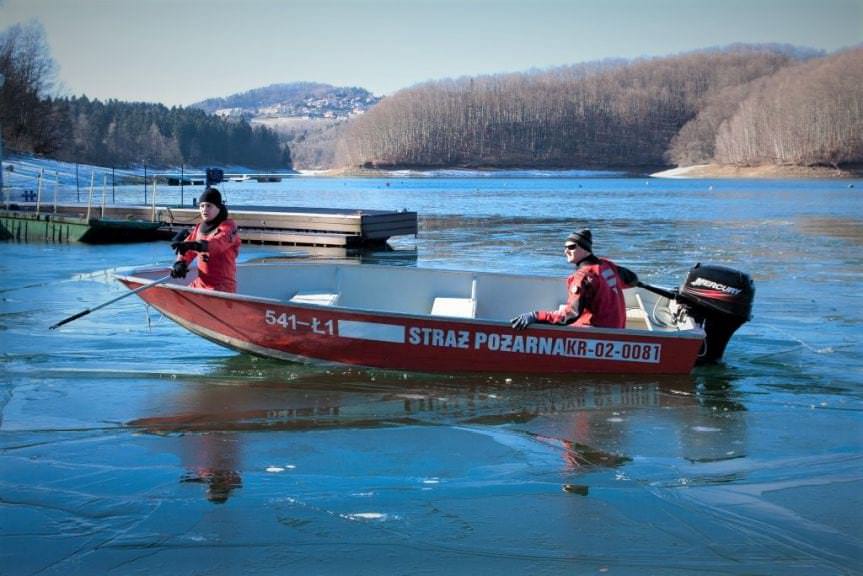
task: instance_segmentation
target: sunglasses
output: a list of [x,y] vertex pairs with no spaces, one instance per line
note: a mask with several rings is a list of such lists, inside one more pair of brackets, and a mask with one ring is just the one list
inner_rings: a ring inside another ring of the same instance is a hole
[[569,244],[565,245],[565,250],[574,250],[578,248],[578,244]]

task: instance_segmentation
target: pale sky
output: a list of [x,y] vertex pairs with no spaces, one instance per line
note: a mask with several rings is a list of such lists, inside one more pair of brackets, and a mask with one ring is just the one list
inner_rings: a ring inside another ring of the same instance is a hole
[[0,0],[0,29],[35,18],[43,24],[65,94],[180,105],[277,83],[304,81],[363,87],[380,96],[427,80],[529,70],[604,59],[660,56],[733,43],[781,43],[832,51],[863,42],[863,0],[316,0]]

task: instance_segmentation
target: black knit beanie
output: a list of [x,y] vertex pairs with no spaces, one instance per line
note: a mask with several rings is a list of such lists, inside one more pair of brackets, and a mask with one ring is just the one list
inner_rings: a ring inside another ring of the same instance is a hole
[[209,187],[202,193],[199,199],[199,204],[203,202],[207,202],[216,206],[221,207],[223,206],[221,194],[217,189],[213,187]]
[[574,232],[567,237],[565,243],[568,244],[577,244],[587,251],[592,253],[592,232],[588,229],[584,229]]

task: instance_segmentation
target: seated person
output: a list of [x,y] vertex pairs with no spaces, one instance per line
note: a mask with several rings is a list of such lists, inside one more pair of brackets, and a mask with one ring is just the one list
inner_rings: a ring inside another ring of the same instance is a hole
[[512,327],[521,331],[534,323],[558,324],[615,328],[624,328],[626,321],[626,310],[623,289],[635,285],[638,279],[635,273],[606,259],[595,256],[592,251],[592,235],[588,228],[571,234],[566,238],[564,253],[567,261],[575,266],[575,270],[567,279],[568,300],[559,310],[547,311],[542,310],[524,313],[512,319]]

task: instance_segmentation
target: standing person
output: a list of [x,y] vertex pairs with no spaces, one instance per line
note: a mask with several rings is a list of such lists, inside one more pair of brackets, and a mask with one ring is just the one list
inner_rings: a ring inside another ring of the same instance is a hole
[[236,292],[236,260],[240,245],[240,239],[235,221],[229,218],[227,209],[223,203],[220,192],[215,188],[209,187],[200,196],[198,204],[202,222],[197,224],[185,241],[175,242],[170,246],[178,253],[171,274],[172,278],[185,278],[190,263],[198,256],[198,274],[196,279],[191,283],[190,287],[232,292]]
[[623,289],[637,284],[637,277],[635,273],[608,260],[594,255],[592,249],[592,235],[590,229],[583,229],[568,236],[565,241],[564,253],[568,262],[577,268],[567,279],[568,298],[566,304],[561,306],[559,310],[526,312],[512,319],[512,327],[520,331],[534,323],[560,324],[614,328],[625,328],[626,312]]

